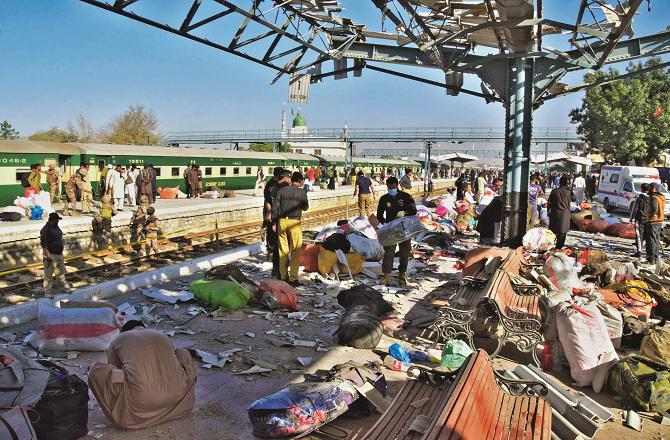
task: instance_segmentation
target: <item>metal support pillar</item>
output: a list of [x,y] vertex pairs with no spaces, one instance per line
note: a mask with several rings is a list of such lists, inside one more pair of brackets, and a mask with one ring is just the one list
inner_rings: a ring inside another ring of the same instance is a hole
[[549,143],[545,142],[544,149],[544,173],[547,174],[548,166],[548,144]]
[[432,142],[426,140],[425,145],[425,154],[424,177],[424,193],[426,194],[430,192],[432,188],[431,179],[431,168],[430,170],[431,162],[431,156]]
[[508,92],[506,103],[505,148],[504,172],[505,176],[503,202],[504,207],[501,236],[504,244],[513,247],[520,245],[528,224],[528,193],[530,158],[532,122],[533,74],[533,61],[524,57],[508,61],[506,80]]
[[352,169],[354,166],[353,160],[354,154],[354,142],[349,141],[345,138],[346,149],[345,156],[345,164],[347,169]]

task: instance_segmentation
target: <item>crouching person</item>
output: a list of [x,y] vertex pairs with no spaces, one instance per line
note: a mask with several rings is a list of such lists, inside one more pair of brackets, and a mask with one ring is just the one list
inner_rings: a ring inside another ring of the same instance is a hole
[[191,412],[195,403],[196,368],[190,355],[185,348],[174,349],[169,337],[159,331],[136,328],[122,334],[112,342],[107,351],[108,363],[95,363],[90,369],[88,383],[103,412],[117,427],[127,429],[139,429],[153,426],[185,416]]

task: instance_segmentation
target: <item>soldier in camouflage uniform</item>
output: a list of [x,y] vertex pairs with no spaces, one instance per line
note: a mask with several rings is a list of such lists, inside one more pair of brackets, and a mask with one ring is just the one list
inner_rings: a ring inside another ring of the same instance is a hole
[[[131,244],[134,244],[145,239],[145,234],[144,227],[147,215],[147,211],[150,205],[148,195],[142,194],[139,200],[139,205],[133,216],[131,223]],[[140,244],[138,248],[138,254],[142,256],[142,244]]]
[[76,192],[78,187],[83,196],[85,189],[83,185],[82,174],[85,178],[87,172],[80,172],[80,169],[71,176],[66,185],[65,190],[67,201],[64,208],[63,215],[71,215],[73,216],[78,215],[76,207],[77,203]]
[[111,247],[112,245],[112,217],[117,214],[117,211],[113,204],[111,197],[108,195],[104,195],[101,200],[101,202],[93,201],[92,202],[95,206],[99,208],[99,213],[94,217],[93,224],[93,232],[97,242],[98,248]]
[[55,163],[49,164],[49,169],[45,173],[47,182],[50,188],[50,194],[51,204],[56,203],[60,201],[60,193],[59,188],[60,174],[57,168]]
[[151,254],[151,250],[155,254],[159,253],[158,242],[158,237],[160,232],[160,228],[158,220],[155,214],[155,209],[152,205],[147,208],[147,214],[144,226],[144,231],[146,239],[145,247],[145,251],[147,256]]
[[88,176],[89,165],[82,166],[77,172],[80,176],[81,180],[81,184],[80,188],[82,208],[83,213],[87,213],[91,212],[91,206],[93,203],[93,197],[92,186],[90,180]]

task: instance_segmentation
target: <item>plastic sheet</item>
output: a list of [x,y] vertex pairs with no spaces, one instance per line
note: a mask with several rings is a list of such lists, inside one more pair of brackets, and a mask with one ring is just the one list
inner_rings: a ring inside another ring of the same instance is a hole
[[252,403],[248,409],[248,415],[252,425],[254,435],[265,438],[279,438],[306,434],[331,421],[348,410],[349,406],[358,397],[355,388],[345,381],[292,384],[269,396],[259,399]]
[[396,219],[382,226],[377,232],[379,242],[383,246],[392,246],[412,238],[422,232],[426,231],[426,229],[417,216],[409,216]]

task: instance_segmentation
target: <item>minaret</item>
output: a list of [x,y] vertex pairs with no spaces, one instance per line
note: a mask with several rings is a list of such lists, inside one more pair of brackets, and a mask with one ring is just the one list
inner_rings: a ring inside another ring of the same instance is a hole
[[281,130],[282,136],[284,133],[285,135],[287,130],[286,123],[286,107],[285,109],[286,104],[285,101],[282,105],[281,120]]

